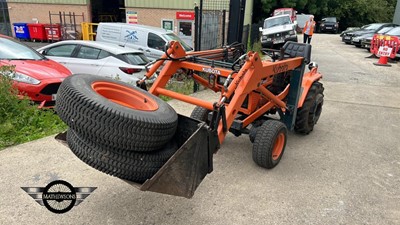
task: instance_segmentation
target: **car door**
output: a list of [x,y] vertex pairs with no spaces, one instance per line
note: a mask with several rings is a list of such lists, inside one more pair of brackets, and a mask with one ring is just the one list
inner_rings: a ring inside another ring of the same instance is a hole
[[78,45],[76,44],[61,44],[63,45],[59,45],[48,48],[41,51],[40,53],[46,56],[46,57],[55,61],[62,64],[72,71],[70,72],[75,73],[69,67],[69,61],[72,56],[74,53]]
[[69,62],[69,66],[71,71],[75,73],[80,73],[96,75],[103,65],[105,61],[99,58],[100,55],[102,50],[98,48],[92,47],[90,46],[80,45]]

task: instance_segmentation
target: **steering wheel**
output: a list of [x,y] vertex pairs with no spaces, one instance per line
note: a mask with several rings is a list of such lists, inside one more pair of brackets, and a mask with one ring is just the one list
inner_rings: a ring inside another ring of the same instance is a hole
[[290,57],[290,55],[285,53],[283,48],[279,49],[280,50],[267,48],[262,48],[261,50],[263,53],[264,54],[269,56],[272,60],[272,62],[273,62],[279,59],[280,60],[286,57]]
[[282,51],[280,50],[268,48],[262,48],[261,50],[263,54],[267,55],[268,56],[272,59],[273,62],[280,58]]

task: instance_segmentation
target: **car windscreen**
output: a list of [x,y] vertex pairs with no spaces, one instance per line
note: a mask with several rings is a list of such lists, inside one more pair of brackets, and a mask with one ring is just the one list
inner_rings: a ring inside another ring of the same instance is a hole
[[291,22],[290,18],[286,16],[282,17],[272,18],[265,20],[263,28],[265,28],[264,29],[273,27],[281,25],[290,24]]
[[336,17],[327,17],[329,18],[325,18],[325,22],[332,22],[336,23]]
[[167,33],[169,34],[161,35],[165,38],[166,38],[168,42],[172,41],[176,41],[180,42],[180,43],[186,52],[187,51],[192,51],[193,49],[187,44],[177,36],[176,35],[172,33]]
[[371,24],[369,25],[363,29],[367,30],[376,30],[380,28],[383,24]]
[[377,34],[382,34],[386,33],[392,29],[394,28],[392,27],[385,27],[381,28],[381,29],[377,31]]
[[123,60],[124,61],[132,65],[145,65],[149,63],[151,61],[142,53],[127,53],[119,55],[122,56]]
[[283,14],[290,15],[292,14],[292,10],[288,9],[289,10],[275,10],[274,12],[274,16],[281,15],[285,15]]
[[16,42],[10,39],[4,38],[0,38],[0,59],[15,60],[40,60],[45,59],[45,57],[39,54],[39,53],[32,49],[22,44]]
[[386,33],[386,35],[395,36],[400,36],[400,27],[396,27],[392,29]]

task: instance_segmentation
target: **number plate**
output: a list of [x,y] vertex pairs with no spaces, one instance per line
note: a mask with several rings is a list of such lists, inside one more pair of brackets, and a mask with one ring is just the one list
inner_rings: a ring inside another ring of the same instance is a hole
[[52,94],[52,101],[55,101],[57,97],[57,94]]
[[276,44],[284,43],[284,40],[282,39],[277,39],[279,40],[274,40],[273,43]]
[[326,29],[332,29],[332,27],[326,27]]
[[350,40],[351,38],[352,37],[345,36],[344,39],[346,40]]

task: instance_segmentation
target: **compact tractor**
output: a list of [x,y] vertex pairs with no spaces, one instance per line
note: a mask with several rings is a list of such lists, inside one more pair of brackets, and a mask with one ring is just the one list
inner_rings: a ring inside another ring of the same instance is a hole
[[[69,131],[56,137],[66,142],[73,153],[83,161],[96,169],[124,180],[143,191],[150,191],[191,198],[204,177],[213,170],[213,156],[223,143],[228,131],[236,136],[248,134],[253,145],[252,153],[254,162],[260,166],[269,169],[275,167],[280,161],[285,149],[288,131],[295,131],[305,135],[312,131],[321,114],[323,102],[323,85],[319,82],[322,77],[316,63],[311,62],[311,45],[291,42],[287,42],[280,50],[264,49],[265,60],[256,52],[244,53],[240,44],[234,44],[218,49],[203,51],[185,52],[179,42],[172,41],[166,47],[164,55],[149,66],[146,76],[135,85],[128,84],[98,76],[74,75],[64,80],[58,91],[56,110],[61,119],[69,126]],[[179,93],[166,89],[166,86],[178,72],[208,89],[221,94],[214,102]],[[160,95],[167,96],[196,106],[190,117],[177,114],[173,108],[158,97]],[[144,90],[146,80],[158,72],[158,77],[148,91]],[[310,71],[304,73],[307,64]]]

